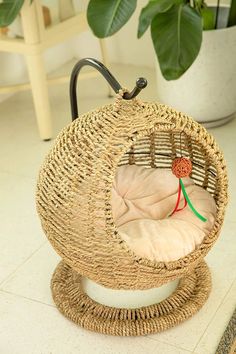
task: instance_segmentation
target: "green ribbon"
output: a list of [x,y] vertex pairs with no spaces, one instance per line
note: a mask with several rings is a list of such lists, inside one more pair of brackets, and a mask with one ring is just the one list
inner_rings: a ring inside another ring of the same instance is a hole
[[208,220],[196,211],[196,210],[193,206],[189,198],[185,189],[184,184],[181,178],[179,179],[182,191],[185,198],[190,208],[193,212],[201,221],[205,222]]

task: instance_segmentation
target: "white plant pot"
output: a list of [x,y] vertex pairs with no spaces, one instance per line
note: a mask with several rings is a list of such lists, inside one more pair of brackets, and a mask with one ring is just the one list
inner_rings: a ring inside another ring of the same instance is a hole
[[160,71],[159,65],[157,65],[157,93],[159,101],[175,108],[188,114],[206,126],[218,126],[232,119],[236,111],[236,26],[231,27],[203,32],[203,40],[199,55],[193,64],[181,78],[177,80],[169,81],[165,80]]

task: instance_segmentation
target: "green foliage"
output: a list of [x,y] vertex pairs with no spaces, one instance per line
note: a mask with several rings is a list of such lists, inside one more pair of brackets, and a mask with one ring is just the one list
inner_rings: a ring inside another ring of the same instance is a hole
[[174,0],[151,0],[142,10],[139,17],[138,36],[139,39],[145,32],[150,25],[153,19],[158,13],[162,13],[165,12],[172,7],[175,2]]
[[199,52],[202,40],[202,20],[198,12],[187,4],[179,4],[173,6],[165,12],[157,14],[154,18],[151,24],[151,34],[153,43],[159,62],[163,76],[168,80],[174,80],[179,78],[192,64],[196,58]]
[[1,4],[0,2],[0,27],[6,27],[12,23],[20,11],[22,6],[24,2],[24,0],[3,0]]
[[202,17],[203,21],[203,29],[206,30],[211,30],[215,28],[215,16],[212,10],[207,8],[208,7],[203,7],[205,8],[201,9],[200,13]]
[[[163,76],[168,80],[175,80],[182,76],[195,60],[200,50],[202,39],[202,30],[214,30],[215,22],[215,16],[212,10],[205,4],[204,0],[166,0],[149,0],[147,4],[141,11],[139,18],[138,31],[137,35],[139,39],[151,25],[151,34],[154,47],[160,66]],[[118,31],[128,20],[135,10],[136,5],[136,1],[118,0],[90,0],[87,13],[88,23],[96,36],[102,38],[109,36]],[[232,0],[228,26],[236,25],[236,0]]]
[[89,25],[94,33],[97,37],[102,38],[110,36],[117,32],[129,19],[135,10],[137,4],[137,0],[90,0],[87,11],[87,18]]
[[[207,7],[204,0],[149,0],[147,4],[140,13],[138,29],[138,39],[142,36],[150,26],[153,44],[159,61],[160,67],[164,77],[168,80],[178,79],[192,64],[198,55],[200,49],[202,38],[202,30],[210,30],[214,28],[215,17],[211,9]],[[87,11],[87,16],[88,22],[94,34],[101,39],[112,35],[122,28],[130,18],[136,9],[137,0],[90,0]],[[5,27],[12,23],[20,11],[25,0],[3,0],[0,4],[0,27]],[[231,0],[231,4],[228,22],[228,27],[236,25],[236,0]],[[31,5],[33,0],[29,0]]]
[[229,16],[228,21],[228,27],[236,25],[236,0],[231,0],[231,4]]

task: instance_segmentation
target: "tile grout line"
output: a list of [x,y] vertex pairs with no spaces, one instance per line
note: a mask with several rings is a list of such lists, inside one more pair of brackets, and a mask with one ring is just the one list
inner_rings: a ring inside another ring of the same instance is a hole
[[177,346],[173,344],[171,344],[161,340],[161,341],[158,339],[154,339],[148,336],[145,338],[151,339],[149,340],[156,341],[158,344],[158,342],[162,344],[168,345],[174,348],[180,349],[190,353],[194,353],[190,350],[179,346]]
[[2,290],[2,288],[1,288],[3,284],[7,281],[22,267],[30,258],[42,248],[47,241],[46,240],[35,250],[21,263],[14,269],[14,271],[9,274],[5,279],[0,282],[0,290]]
[[196,349],[201,340],[209,327],[217,313],[224,301],[231,289],[236,279],[236,277],[232,282],[229,288],[219,305],[213,315],[204,331],[200,337],[196,345],[193,350],[195,352]]
[[21,295],[11,292],[6,290],[0,289],[0,294],[1,292],[3,293],[15,296],[16,297],[20,298],[33,302],[48,306],[56,309],[57,308],[56,306],[51,304],[45,303],[41,301],[34,299]]

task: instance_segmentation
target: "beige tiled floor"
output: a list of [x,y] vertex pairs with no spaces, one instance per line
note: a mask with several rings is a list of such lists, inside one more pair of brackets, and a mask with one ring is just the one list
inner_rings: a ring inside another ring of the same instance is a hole
[[[217,344],[234,309],[236,296],[236,220],[235,216],[236,200],[236,169],[235,165],[236,147],[236,119],[223,127],[211,130],[217,139],[225,154],[229,170],[231,199],[221,237],[207,257],[213,279],[213,289],[209,299],[202,310],[191,319],[175,328],[159,334],[137,338],[118,338],[91,333],[76,326],[61,315],[55,307],[50,294],[50,278],[59,258],[46,240],[41,230],[34,203],[34,191],[39,166],[53,142],[41,142],[38,137],[30,92],[23,92],[0,104],[0,183],[1,189],[0,226],[0,354],[70,354],[79,353],[88,354],[92,353],[111,354],[145,353],[172,354],[192,353],[199,354],[214,354]],[[110,101],[106,96],[106,86],[102,79],[96,79],[80,82],[79,97],[80,113]],[[54,120],[55,136],[70,120],[68,85],[50,88],[50,94]],[[133,87],[136,77],[143,75],[147,77],[149,85],[142,94],[142,98],[155,101],[155,73],[145,68],[114,66],[113,72],[127,88]]]

